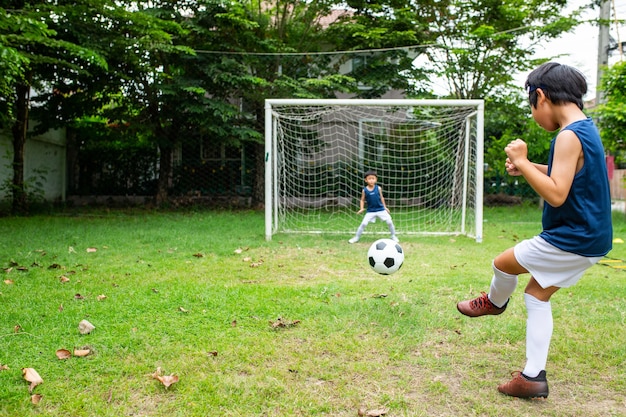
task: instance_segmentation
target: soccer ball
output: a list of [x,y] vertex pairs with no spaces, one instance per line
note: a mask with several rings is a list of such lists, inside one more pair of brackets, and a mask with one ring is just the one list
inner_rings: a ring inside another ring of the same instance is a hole
[[404,253],[402,247],[396,242],[390,239],[379,239],[371,245],[368,251],[368,261],[373,270],[379,274],[388,275],[392,274],[399,270],[403,263],[404,259]]

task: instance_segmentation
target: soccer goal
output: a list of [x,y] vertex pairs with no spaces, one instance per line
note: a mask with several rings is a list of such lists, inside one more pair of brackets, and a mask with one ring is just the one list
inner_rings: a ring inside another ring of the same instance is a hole
[[[483,153],[484,104],[482,100],[372,100],[350,99],[267,99],[265,106],[265,231],[267,241],[276,233],[304,233],[345,234],[347,238],[353,235],[362,219],[357,213],[366,170],[375,170],[399,237],[415,234],[435,234],[466,235],[482,241]],[[388,234],[387,224],[379,222],[367,226],[364,236]]]

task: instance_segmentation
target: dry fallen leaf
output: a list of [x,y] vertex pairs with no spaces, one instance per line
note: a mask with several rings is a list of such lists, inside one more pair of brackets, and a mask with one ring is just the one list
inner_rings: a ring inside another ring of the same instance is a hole
[[161,369],[159,366],[156,370],[152,375],[153,378],[158,380],[167,388],[173,384],[179,381],[179,380],[178,376],[174,375],[175,374],[167,375],[161,375]]
[[14,284],[14,281],[12,280],[7,279],[3,281],[5,282],[4,283],[8,285]]
[[194,257],[201,258],[205,256],[201,253],[197,253],[193,254]]
[[37,404],[40,402],[43,397],[41,394],[33,394],[31,397],[31,403],[36,405]]
[[184,313],[188,313],[188,310],[181,306],[177,309],[181,312]]
[[30,383],[29,388],[29,392],[32,392],[35,387],[40,384],[43,383],[43,380],[36,370],[33,368],[23,368],[22,370],[23,376],[26,381]]
[[288,321],[284,319],[279,317],[276,321],[271,321],[269,322],[271,327],[274,328],[283,328],[292,327],[299,324],[301,322],[300,320]]
[[379,417],[384,415],[388,413],[388,409],[379,409],[367,410],[364,408],[359,408],[358,412],[358,416],[371,417]]
[[99,301],[101,301],[107,298],[107,296],[103,294],[99,295],[97,297],[98,302]]
[[91,248],[87,248],[86,250],[88,253],[92,253],[97,252],[97,248],[89,247]]
[[91,350],[89,349],[74,349],[74,356],[79,357],[83,357],[88,356],[91,352]]
[[56,355],[58,359],[63,360],[68,359],[71,357],[71,353],[69,350],[65,349],[59,349],[56,351]]
[[0,371],[6,370],[10,370],[9,369],[8,365],[4,365],[0,364]]
[[78,327],[81,334],[88,334],[95,329],[95,326],[88,321],[87,320],[83,320],[79,323]]
[[174,375],[167,375],[163,376],[158,376],[157,379],[167,388],[178,381],[179,380],[178,376]]
[[63,275],[60,278],[60,282],[62,283],[66,283],[70,281],[70,280],[67,276]]

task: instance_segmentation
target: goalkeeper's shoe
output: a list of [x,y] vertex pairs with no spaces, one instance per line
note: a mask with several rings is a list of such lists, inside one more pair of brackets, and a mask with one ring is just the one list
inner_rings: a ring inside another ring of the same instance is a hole
[[492,303],[485,292],[482,292],[480,297],[473,299],[460,302],[456,305],[459,312],[470,317],[477,317],[485,315],[498,315],[504,312],[508,304],[508,300],[504,306],[498,307]]
[[355,243],[359,241],[359,238],[355,236],[356,237],[354,237],[348,240],[350,241],[347,241],[351,244]]

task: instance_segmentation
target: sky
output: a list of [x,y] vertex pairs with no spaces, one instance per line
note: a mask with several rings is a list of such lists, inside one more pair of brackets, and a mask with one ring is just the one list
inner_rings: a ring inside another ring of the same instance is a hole
[[[587,79],[588,87],[588,92],[585,99],[589,100],[595,98],[596,93],[597,77],[598,45],[599,31],[598,27],[590,23],[582,23],[571,33],[567,33],[560,38],[550,42],[536,50],[536,57],[540,58],[551,57],[558,55],[563,55],[553,61],[575,67],[581,71]],[[612,19],[617,19],[626,20],[626,0],[611,0],[611,13]],[[609,33],[616,41],[619,37],[621,42],[626,41],[626,24],[616,26],[612,22]],[[571,0],[567,10],[572,10],[588,2],[584,0]],[[599,10],[593,10],[583,16],[583,20],[599,18]],[[617,50],[609,58],[609,65],[616,63],[621,59]],[[522,86],[528,74],[520,74],[517,78]]]

